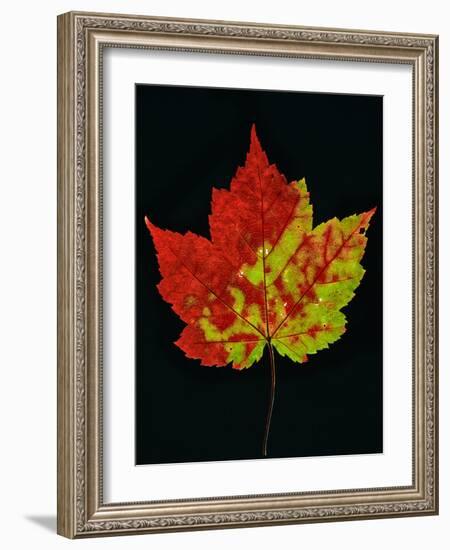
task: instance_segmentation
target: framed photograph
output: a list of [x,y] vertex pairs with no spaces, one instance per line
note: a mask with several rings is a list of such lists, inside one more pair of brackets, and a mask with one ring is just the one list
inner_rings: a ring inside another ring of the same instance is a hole
[[71,538],[81,537],[434,514],[438,513],[437,336],[437,159],[438,37],[427,35],[71,12],[58,17],[58,533]]

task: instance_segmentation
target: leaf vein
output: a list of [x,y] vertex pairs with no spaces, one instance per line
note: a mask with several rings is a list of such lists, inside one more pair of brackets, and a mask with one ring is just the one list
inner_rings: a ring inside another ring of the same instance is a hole
[[324,266],[319,272],[316,276],[314,280],[304,293],[300,297],[297,301],[291,308],[284,318],[278,325],[272,334],[272,338],[276,333],[286,321],[299,304],[303,299],[306,294],[317,284],[317,281],[322,274],[329,266],[338,256],[341,252],[344,246],[361,227],[361,219],[356,228],[351,232],[349,236],[341,245],[337,251],[334,255]]
[[226,302],[212,289],[204,282],[191,270],[189,268],[182,260],[174,251],[171,247],[167,247],[171,252],[180,262],[185,269],[202,285],[210,292],[224,305],[233,312],[236,316],[240,318],[254,329],[263,336],[265,337],[264,333],[257,327],[247,319],[244,317],[231,306]]

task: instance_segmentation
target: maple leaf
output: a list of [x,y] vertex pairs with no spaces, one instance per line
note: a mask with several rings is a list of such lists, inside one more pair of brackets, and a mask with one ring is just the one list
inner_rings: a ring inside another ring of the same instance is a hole
[[272,370],[272,402],[268,419],[270,423],[275,381],[273,350],[297,363],[306,362],[309,354],[314,354],[338,340],[345,331],[346,318],[341,309],[352,299],[365,271],[361,264],[367,240],[365,233],[376,208],[338,220],[334,218],[313,228],[312,211],[305,179],[289,183],[274,164],[270,164],[252,125],[250,147],[244,166],[237,169],[229,190],[212,188],[212,211],[209,217],[211,240],[190,232],[181,234],[159,228],[144,218],[155,244],[162,281],[157,285],[161,295],[186,324],[176,344],[190,358],[199,359],[202,365],[220,367],[231,363],[234,369],[246,369],[262,358],[265,346],[269,347]]

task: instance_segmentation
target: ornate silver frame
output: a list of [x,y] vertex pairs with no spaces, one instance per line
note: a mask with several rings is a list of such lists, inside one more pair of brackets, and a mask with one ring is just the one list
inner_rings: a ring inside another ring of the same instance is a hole
[[[421,515],[438,514],[437,334],[437,188],[438,36],[258,24],[71,12],[58,17],[58,533],[71,538],[153,532]],[[102,297],[101,192],[102,181],[101,130],[102,48],[106,46],[243,54],[410,64],[413,68],[413,125],[414,129],[413,174],[414,337],[413,350],[413,482],[411,486],[383,488],[204,499],[104,504],[102,497],[102,365],[101,301]]]

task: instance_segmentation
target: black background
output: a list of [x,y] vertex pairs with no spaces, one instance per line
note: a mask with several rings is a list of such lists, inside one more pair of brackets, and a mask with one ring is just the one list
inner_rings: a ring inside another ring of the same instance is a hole
[[340,218],[378,206],[367,235],[368,245],[362,262],[367,271],[354,298],[344,310],[348,320],[346,333],[328,349],[309,356],[309,362],[299,365],[276,354],[277,386],[268,450],[269,457],[310,456],[382,452],[382,97],[370,96],[136,85],[136,464],[260,458],[270,382],[267,350],[261,362],[244,371],[200,366],[199,361],[188,359],[174,343],[185,325],[159,295],[156,286],[160,279],[154,247],[144,223],[145,214],[159,227],[184,233],[189,230],[209,238],[208,218],[212,187],[228,187],[238,165],[243,165],[248,148],[251,124],[255,122],[259,138],[270,159],[290,181],[306,177],[314,212],[314,226],[336,215]]

